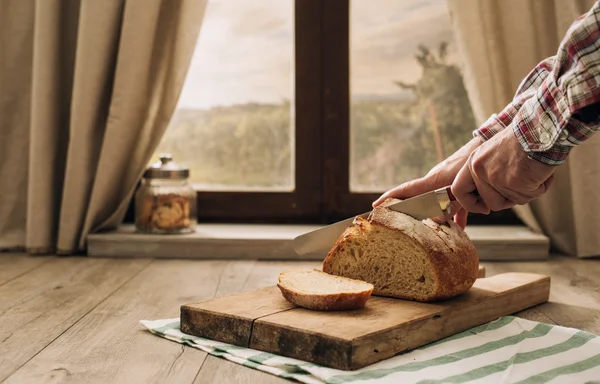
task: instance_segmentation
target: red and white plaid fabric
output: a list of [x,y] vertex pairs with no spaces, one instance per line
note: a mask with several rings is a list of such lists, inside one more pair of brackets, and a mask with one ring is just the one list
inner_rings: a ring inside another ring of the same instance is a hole
[[546,59],[536,66],[521,83],[512,102],[499,113],[491,116],[474,134],[487,140],[508,126],[514,131],[519,142],[529,157],[549,165],[558,165],[563,163],[573,147],[582,143],[597,131],[600,126],[600,4],[598,0],[589,11],[575,20],[569,29],[560,45],[557,55]]

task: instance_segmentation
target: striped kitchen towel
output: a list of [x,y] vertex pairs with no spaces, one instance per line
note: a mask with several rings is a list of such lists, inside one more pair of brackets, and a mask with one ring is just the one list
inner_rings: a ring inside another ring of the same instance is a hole
[[463,383],[600,383],[600,336],[570,328],[545,324],[514,317],[508,316],[386,360],[355,371],[342,371],[251,349],[226,344],[184,334],[179,330],[179,318],[140,322],[153,333],[170,340],[203,350],[212,355],[221,357],[239,364],[285,378],[305,383]]

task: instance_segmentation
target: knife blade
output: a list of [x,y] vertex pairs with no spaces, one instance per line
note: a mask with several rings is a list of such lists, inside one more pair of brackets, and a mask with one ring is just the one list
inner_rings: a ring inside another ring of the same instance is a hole
[[[409,215],[419,220],[424,220],[429,218],[442,217],[450,218],[454,213],[452,211],[454,198],[448,186],[410,198],[388,206],[389,209]],[[320,257],[325,257],[335,242],[347,227],[351,225],[355,219],[355,216],[298,236],[293,241],[293,246],[296,253],[302,256],[312,255]],[[367,212],[357,216],[367,218],[371,212]]]

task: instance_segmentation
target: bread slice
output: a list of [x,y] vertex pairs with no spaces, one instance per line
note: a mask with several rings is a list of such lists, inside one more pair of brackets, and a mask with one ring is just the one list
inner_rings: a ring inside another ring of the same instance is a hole
[[326,257],[323,264],[323,272],[365,281],[374,285],[373,295],[420,301],[430,301],[446,299],[459,295],[469,290],[477,278],[479,261],[475,247],[465,232],[453,222],[439,224],[431,220],[419,221],[410,216],[392,210],[386,207],[400,200],[389,199],[373,210],[368,219],[357,217],[352,225],[345,230]]
[[347,278],[331,275],[318,270],[300,269],[296,268],[281,272],[277,284],[282,293],[283,297],[290,302],[302,307],[314,310],[330,311],[358,309],[363,308],[369,299],[374,288],[372,284]]

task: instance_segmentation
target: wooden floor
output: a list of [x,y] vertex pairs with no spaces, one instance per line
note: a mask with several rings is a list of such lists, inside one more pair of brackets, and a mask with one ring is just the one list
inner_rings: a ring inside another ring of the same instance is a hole
[[[315,262],[202,261],[172,260],[35,257],[13,254],[0,254],[0,382],[15,383],[95,382],[110,383],[118,382],[232,383],[281,383],[285,380],[211,356],[201,351],[159,338],[142,329],[138,320],[177,317],[182,304],[273,284],[280,270],[293,266],[317,267]],[[507,271],[526,271],[547,274],[552,277],[551,302],[518,314],[524,318],[576,328],[600,334],[600,260],[576,260],[554,256],[549,262],[485,263],[488,276]]]

